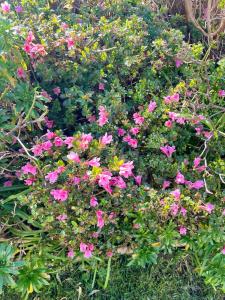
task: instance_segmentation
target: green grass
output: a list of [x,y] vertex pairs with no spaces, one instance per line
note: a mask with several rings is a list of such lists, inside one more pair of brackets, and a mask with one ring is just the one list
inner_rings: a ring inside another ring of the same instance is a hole
[[[91,287],[93,277],[93,273],[84,273],[75,268],[67,271],[59,277],[61,282],[53,277],[49,287],[35,298],[31,297],[30,299],[41,300],[70,300],[81,299],[110,300],[199,300],[224,300],[224,295],[218,291],[216,293],[210,286],[206,286],[201,278],[199,278],[189,266],[185,263],[178,265],[164,259],[160,263],[155,266],[150,266],[144,269],[127,267],[124,263],[112,265],[110,281],[107,289],[99,288],[104,282],[104,278],[100,280],[97,274],[95,285],[93,289]],[[16,300],[20,299],[17,295],[3,295],[2,300]]]

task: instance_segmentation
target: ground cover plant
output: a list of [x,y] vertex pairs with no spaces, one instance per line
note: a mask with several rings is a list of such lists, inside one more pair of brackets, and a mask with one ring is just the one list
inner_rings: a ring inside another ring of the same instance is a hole
[[[1,2],[0,29],[0,70],[1,74],[0,85],[0,169],[1,179],[0,195],[1,237],[0,260],[0,293],[13,299],[19,294],[22,299],[32,299],[37,296],[60,297],[61,293],[56,286],[67,289],[62,281],[65,277],[72,278],[76,286],[78,299],[93,297],[97,299],[119,299],[116,293],[110,292],[111,279],[115,281],[119,263],[123,274],[146,271],[146,283],[135,291],[124,293],[124,299],[136,299],[142,286],[143,299],[165,299],[166,295],[157,289],[152,294],[148,282],[152,275],[155,283],[165,263],[185,278],[198,278],[201,290],[193,283],[182,295],[172,294],[176,299],[199,299],[203,298],[220,299],[225,291],[225,247],[224,140],[225,58],[222,51],[216,55],[216,39],[194,38],[194,42],[190,42],[174,20],[170,20],[163,9],[149,2],[133,1],[76,2],[70,1],[25,1]],[[78,278],[69,275],[76,270],[83,280],[80,286]],[[221,0],[219,6],[223,12],[224,4]],[[177,283],[179,275],[173,281],[179,291]],[[68,300],[72,296],[68,287]],[[127,290],[127,284],[119,282]]]

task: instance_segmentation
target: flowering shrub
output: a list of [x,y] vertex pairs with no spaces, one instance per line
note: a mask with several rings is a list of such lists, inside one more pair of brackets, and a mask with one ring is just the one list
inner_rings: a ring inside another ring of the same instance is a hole
[[[0,123],[11,120],[9,126],[4,124],[0,132],[1,146],[5,151],[2,157],[14,157],[12,162],[3,160],[4,189],[9,190],[22,181],[26,190],[3,201],[3,216],[6,224],[18,224],[7,228],[5,237],[20,237],[19,247],[28,261],[32,256],[42,279],[46,277],[43,265],[54,270],[75,261],[91,269],[96,268],[96,261],[101,264],[122,255],[128,255],[129,263],[144,266],[149,263],[156,263],[159,255],[171,255],[190,259],[198,271],[212,287],[225,289],[224,282],[225,257],[224,218],[225,214],[223,185],[224,181],[224,110],[223,105],[225,94],[224,78],[225,62],[223,58],[216,63],[208,58],[210,49],[206,53],[202,44],[192,44],[185,42],[181,32],[172,28],[138,1],[112,1],[88,7],[83,2],[74,14],[72,2],[59,7],[53,3],[47,5],[41,3],[37,6],[23,0],[23,6],[6,3],[1,4],[3,28],[7,28],[9,37],[15,36],[15,44],[7,44],[6,52],[1,58],[1,69],[5,75],[0,82],[3,102]],[[25,294],[29,294],[30,282],[19,288]],[[33,266],[33,262],[21,272],[23,279]],[[15,216],[9,215],[8,211],[15,211]],[[45,279],[40,286],[48,284]],[[17,165],[13,170],[8,168]]]

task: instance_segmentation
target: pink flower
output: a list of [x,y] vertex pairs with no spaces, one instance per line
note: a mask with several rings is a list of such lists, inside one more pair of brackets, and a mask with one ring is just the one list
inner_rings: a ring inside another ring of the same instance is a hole
[[68,159],[73,161],[77,163],[80,163],[80,159],[78,154],[72,151],[73,152],[70,152],[67,156]]
[[201,161],[201,157],[196,157],[194,160],[194,169],[196,169],[199,165]]
[[108,122],[108,116],[109,114],[104,106],[100,106],[99,109],[99,117],[98,122],[97,120],[99,126],[102,127]]
[[55,137],[54,141],[54,145],[57,147],[60,147],[64,145],[64,143],[62,139],[62,138],[59,137]]
[[175,62],[176,68],[179,68],[183,63],[183,61],[179,59],[176,59]]
[[64,144],[66,144],[68,149],[69,149],[73,147],[74,137],[68,137],[64,140]]
[[84,257],[89,258],[92,256],[92,253],[94,249],[94,245],[92,244],[86,244],[82,242],[80,244],[80,250],[83,254],[84,252]]
[[91,123],[95,122],[96,120],[96,116],[94,115],[91,115],[87,116],[88,121]]
[[48,130],[46,135],[47,139],[52,139],[56,137],[56,134],[55,133]]
[[35,157],[36,156],[40,156],[43,152],[43,148],[42,144],[38,144],[32,147],[34,148],[31,149]]
[[12,180],[8,180],[4,182],[3,186],[6,187],[11,187],[13,183],[13,181]]
[[108,135],[108,133],[107,134],[106,132],[104,136],[100,138],[100,142],[102,145],[106,145],[111,143],[113,140],[113,139],[112,135]]
[[187,234],[187,230],[186,227],[182,226],[179,228],[179,231],[180,235],[186,235]]
[[183,207],[181,207],[180,214],[181,212],[182,216],[186,216],[187,212],[187,210]]
[[119,177],[113,177],[110,183],[111,183],[111,185],[119,187],[120,189],[124,189],[126,188],[126,184],[124,180],[123,181],[122,177],[118,176]]
[[193,189],[197,189],[197,190],[202,188],[203,186],[204,188],[204,181],[202,180],[197,180],[197,181],[190,184],[190,188]]
[[26,39],[26,43],[28,43],[28,44],[34,41],[35,39],[35,37],[32,31],[29,31],[27,36]]
[[136,185],[141,185],[142,177],[143,176],[139,175],[135,177],[134,176],[135,182],[138,184]]
[[94,157],[92,160],[88,161],[88,165],[94,167],[94,166],[99,167],[100,165],[99,160],[100,162],[100,158],[98,158]]
[[107,258],[108,257],[112,257],[113,256],[113,252],[110,250],[109,249],[106,253]]
[[48,117],[45,117],[44,121],[45,119],[45,124],[48,129],[51,129],[53,127],[54,123],[54,121],[53,120],[49,120]]
[[160,150],[163,151],[161,152],[165,154],[168,158],[172,156],[172,154],[176,151],[175,146],[174,146],[164,145],[166,146],[160,147]]
[[182,125],[183,124],[185,124],[186,120],[186,119],[182,117],[178,117],[176,120],[176,124],[177,123]]
[[133,161],[128,161],[130,162],[123,163],[122,167],[121,165],[120,168],[119,174],[124,177],[127,178],[133,175],[132,171],[134,167],[133,165]]
[[140,131],[140,129],[136,127],[134,127],[130,129],[130,132],[135,135],[137,135]]
[[24,181],[25,185],[30,186],[35,182],[35,178],[29,178],[25,180]]
[[134,113],[133,116],[133,118],[135,122],[135,124],[140,125],[144,122],[144,117],[143,117],[138,113]]
[[41,148],[45,151],[49,151],[53,145],[51,142],[52,141],[47,141],[41,144]]
[[98,178],[98,185],[102,187],[108,192],[111,194],[112,191],[110,187],[110,181],[112,177],[112,173],[108,172],[109,171],[105,171],[99,175]]
[[225,90],[219,90],[218,95],[221,97],[225,97]]
[[171,182],[166,180],[163,182],[163,187],[162,185],[163,190],[164,190],[170,186]]
[[86,150],[88,147],[90,143],[93,139],[92,135],[90,134],[92,133],[86,134],[82,133],[80,143],[80,147],[82,150]]
[[90,206],[92,207],[96,207],[98,204],[97,198],[93,196],[92,196],[90,200]]
[[222,254],[225,255],[225,245],[224,247],[221,251]]
[[57,220],[62,222],[63,221],[64,221],[68,218],[66,214],[63,214],[56,217]]
[[18,13],[22,13],[23,11],[23,7],[20,5],[19,5],[15,7],[15,11]]
[[179,102],[180,96],[178,93],[177,93],[173,94],[174,95],[164,97],[164,103],[166,104],[170,104],[174,102]]
[[178,171],[178,172],[176,176],[175,182],[178,184],[184,184],[185,183],[185,179],[183,175]]
[[129,145],[133,148],[137,148],[138,143],[137,139],[130,138],[128,142],[128,146]]
[[75,43],[73,39],[70,37],[66,39],[68,50],[70,50],[74,47]]
[[97,223],[97,227],[101,228],[100,229],[104,227],[104,226],[103,211],[99,210],[97,212],[96,210]]
[[209,203],[208,203],[203,206],[201,206],[202,209],[206,211],[210,214],[212,213],[212,212],[215,208],[215,206],[213,204]]
[[148,106],[148,112],[152,112],[156,109],[157,105],[155,101],[151,101]]
[[68,197],[68,193],[69,195],[68,191],[67,191],[63,189],[53,189],[53,191],[52,189],[50,193],[54,198],[55,200],[59,200],[61,202],[66,201]]
[[103,83],[99,83],[99,87],[98,85],[99,90],[103,91],[105,88],[105,84]]
[[75,185],[79,185],[81,181],[81,179],[80,178],[75,176],[74,178],[73,176],[73,184]]
[[23,68],[21,67],[20,66],[17,70],[17,74],[18,78],[26,79],[24,78],[26,78],[26,74]]
[[33,175],[36,175],[37,173],[37,168],[29,163],[26,164],[26,165],[21,168],[21,169],[24,175],[25,174],[29,174],[29,173]]
[[176,201],[180,200],[181,192],[180,194],[180,189],[175,189],[174,191],[170,192],[171,196],[172,194],[175,199],[176,200],[178,200]]
[[60,87],[56,87],[54,88],[53,89],[53,93],[58,96],[61,92],[61,91]]
[[165,126],[169,128],[172,128],[173,124],[174,123],[170,120],[168,120],[165,122]]
[[177,117],[177,114],[174,112],[169,112],[169,117],[173,122],[176,121]]
[[118,128],[118,132],[117,130],[119,136],[124,136],[126,132],[124,129],[120,128]]
[[171,212],[172,215],[175,216],[177,215],[179,207],[180,206],[175,203],[173,203],[170,208]]
[[68,258],[73,259],[74,255],[74,253],[73,249],[70,248],[67,254]]
[[45,177],[46,181],[47,180],[52,184],[56,182],[58,178],[58,174],[57,171],[52,171],[54,172],[49,172]]
[[10,11],[10,4],[9,3],[5,1],[6,2],[1,3],[1,8],[4,14],[5,13],[9,13]]

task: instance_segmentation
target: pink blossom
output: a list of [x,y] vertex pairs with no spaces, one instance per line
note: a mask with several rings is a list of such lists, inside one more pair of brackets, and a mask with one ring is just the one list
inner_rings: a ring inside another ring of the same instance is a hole
[[137,135],[140,131],[140,129],[136,127],[134,127],[130,129],[130,131],[133,135]]
[[105,84],[103,83],[99,83],[99,87],[98,85],[99,90],[104,91],[105,87]]
[[99,235],[98,232],[93,232],[92,235],[93,238],[98,238]]
[[47,141],[41,144],[41,148],[45,151],[49,151],[53,145],[51,142],[52,141]]
[[152,112],[156,109],[157,105],[155,101],[151,101],[148,106],[148,112]]
[[176,68],[179,68],[183,63],[183,61],[179,59],[176,59],[175,62]]
[[102,127],[108,122],[108,118],[109,114],[104,106],[100,106],[99,109],[99,117],[98,122],[97,120],[99,126]]
[[94,245],[92,244],[86,244],[82,242],[80,244],[80,250],[83,254],[84,252],[84,257],[89,258],[92,256],[92,253],[94,249]]
[[198,189],[196,190],[203,188],[204,186],[204,181],[202,180],[197,180],[197,181],[192,183],[190,186],[191,189]]
[[64,143],[62,139],[62,138],[59,137],[55,137],[54,141],[54,145],[57,147],[60,147],[64,145]]
[[49,172],[45,177],[46,181],[47,180],[52,184],[56,182],[58,178],[58,174],[57,171],[52,171],[54,172]]
[[173,124],[174,123],[170,120],[168,120],[165,122],[165,126],[169,128],[172,128]]
[[54,121],[53,120],[49,120],[48,117],[45,117],[44,121],[45,119],[45,124],[48,129],[51,129],[53,127],[54,123]]
[[13,183],[13,181],[12,180],[8,180],[4,182],[3,186],[6,187],[11,187]]
[[67,254],[68,258],[73,259],[74,257],[74,253],[73,249],[70,248]]
[[30,186],[35,182],[35,178],[29,178],[24,180],[25,185]]
[[22,13],[23,11],[23,7],[20,5],[19,5],[15,7],[15,11],[18,13]]
[[113,256],[113,252],[110,250],[109,249],[106,253],[107,258],[108,257],[112,257]]
[[26,79],[24,78],[26,78],[26,74],[23,68],[21,67],[20,66],[17,70],[17,74],[18,78]]
[[117,177],[113,177],[110,183],[112,183],[110,184],[118,187],[121,189],[125,189],[126,188],[126,184],[124,180],[123,181],[122,177],[118,176]]
[[205,204],[204,206],[200,206],[202,209],[206,211],[210,214],[212,213],[212,212],[215,208],[215,206],[213,204],[209,203]]
[[75,139],[73,138],[75,137],[68,137],[64,140],[64,144],[66,144],[68,149],[72,148],[73,147],[73,143]]
[[31,149],[35,157],[36,156],[40,156],[43,152],[43,148],[42,144],[38,144],[32,147],[34,148]]
[[196,157],[194,160],[194,169],[196,169],[199,165],[201,161],[201,157]]
[[68,218],[66,214],[62,214],[56,217],[57,220],[62,222],[63,221],[64,221]]
[[50,193],[54,198],[55,200],[59,200],[61,202],[66,201],[68,197],[69,194],[68,191],[67,191],[63,189],[53,189],[53,191],[52,189]]
[[219,90],[218,95],[221,97],[225,97],[225,90]]
[[177,114],[174,112],[169,112],[169,117],[173,122],[176,121],[177,117]]
[[95,122],[96,120],[96,116],[94,115],[91,115],[87,116],[88,121],[91,123]]
[[124,136],[126,132],[124,129],[120,128],[118,128],[118,132],[117,130],[119,136]]
[[139,175],[135,177],[134,176],[135,182],[138,184],[136,185],[141,185],[142,177],[143,176]]
[[180,235],[186,235],[187,234],[187,230],[186,227],[182,226],[179,228],[179,231]]
[[176,201],[180,200],[180,198],[181,194],[180,189],[175,189],[174,191],[170,192],[171,196],[172,194],[175,199],[176,200],[178,200]]
[[21,169],[24,175],[25,174],[29,174],[29,173],[33,175],[36,175],[37,173],[37,168],[29,163],[26,164],[26,165],[21,168]]
[[108,133],[107,134],[106,132],[104,136],[100,138],[100,142],[102,145],[106,145],[111,143],[113,140],[113,139],[112,135],[108,135]]
[[66,39],[68,50],[70,50],[74,47],[75,43],[73,39],[70,37]]
[[166,180],[163,182],[163,187],[162,185],[163,190],[164,190],[170,186],[171,182]]
[[81,179],[80,178],[75,176],[74,178],[73,176],[73,184],[75,185],[79,185],[81,181]]
[[160,147],[160,150],[163,151],[161,152],[165,154],[168,158],[172,156],[172,154],[176,151],[175,146],[174,146],[164,145],[166,146]]
[[86,150],[88,147],[90,143],[93,139],[92,135],[90,134],[92,133],[86,134],[82,133],[80,143],[80,147],[82,150]]
[[56,134],[55,133],[48,130],[46,135],[47,139],[52,139],[56,137]]
[[104,173],[99,174],[98,179],[98,185],[102,187],[108,192],[111,194],[112,191],[110,187],[110,181],[112,177],[112,173],[111,173],[107,171],[102,172]]
[[104,227],[104,226],[103,211],[99,210],[97,212],[96,210],[97,223],[97,227],[101,228],[100,229]]
[[133,148],[137,148],[138,143],[137,139],[130,138],[128,142],[128,145],[132,147]]
[[174,95],[164,97],[164,103],[166,104],[170,104],[174,102],[179,102],[180,96],[178,93],[177,93],[173,94]]
[[175,216],[177,215],[179,207],[180,206],[175,203],[173,203],[170,208],[171,212],[172,215]]
[[182,216],[186,216],[187,212],[187,210],[183,207],[181,207],[180,212],[182,215]]
[[10,11],[10,4],[9,3],[5,1],[6,2],[1,3],[1,6],[3,13],[9,13]]
[[90,206],[92,207],[96,207],[98,204],[97,198],[93,196],[92,196],[90,200]]
[[182,125],[183,124],[185,124],[186,120],[186,119],[182,117],[178,117],[176,120],[176,124],[177,123]]
[[34,41],[35,39],[35,37],[32,31],[29,31],[27,36],[26,39],[26,43],[30,43]]
[[59,166],[56,170],[56,171],[58,174],[63,173],[66,169],[66,167],[64,166]]
[[88,165],[94,167],[94,166],[99,167],[100,165],[99,160],[100,162],[100,158],[94,157],[92,160],[88,161]]
[[221,251],[222,254],[225,255],[225,245],[224,247]]
[[185,183],[185,179],[181,172],[178,171],[177,175],[176,176],[175,182],[178,184],[184,184]]
[[142,117],[139,113],[135,113],[134,112],[133,117],[135,124],[140,125],[144,122],[144,117]]
[[53,93],[58,96],[61,92],[61,91],[60,87],[56,87],[54,88],[53,89]]
[[80,163],[80,159],[78,154],[72,151],[73,152],[70,152],[67,156],[68,159],[73,161],[77,163]]
[[132,171],[134,167],[133,165],[133,161],[128,161],[130,162],[123,163],[122,167],[121,165],[120,168],[119,174],[124,177],[127,178],[128,178],[128,177],[133,175]]

